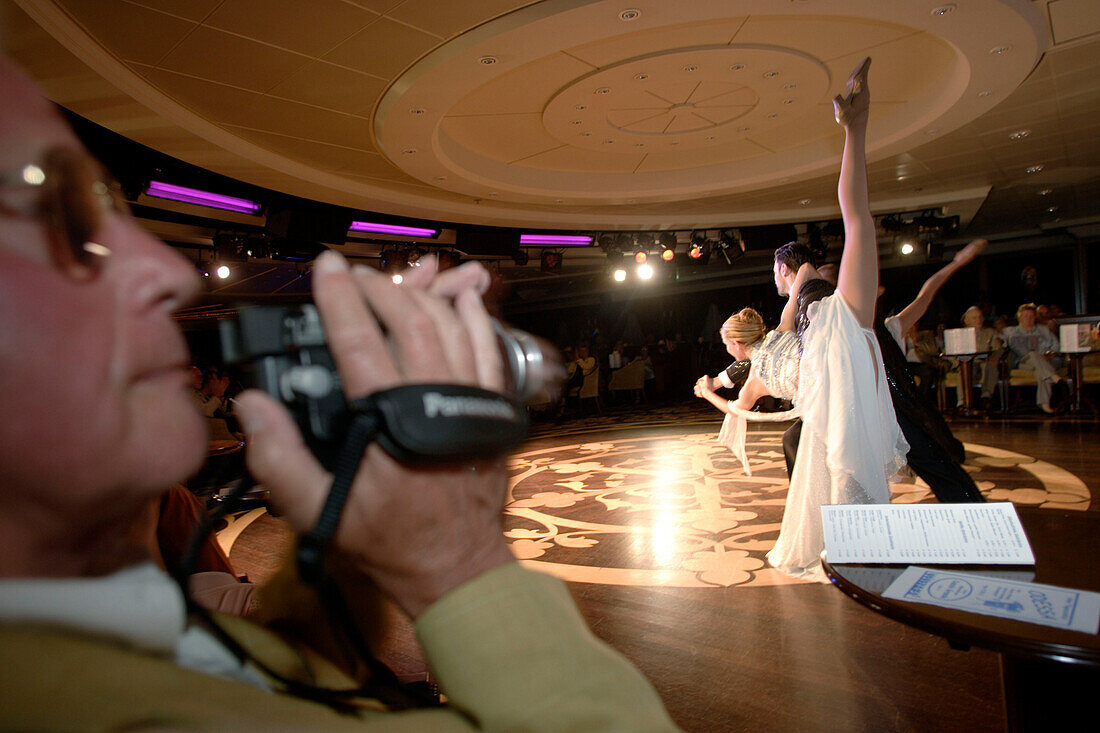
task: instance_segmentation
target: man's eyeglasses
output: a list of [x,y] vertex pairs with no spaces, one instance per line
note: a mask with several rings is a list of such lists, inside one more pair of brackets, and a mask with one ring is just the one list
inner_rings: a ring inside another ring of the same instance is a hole
[[109,248],[90,239],[102,224],[106,211],[126,213],[128,208],[118,185],[114,183],[95,159],[82,150],[66,147],[56,147],[47,152],[43,161],[23,166],[17,173],[0,173],[0,190],[25,189],[39,193],[35,200],[22,203],[11,203],[0,199],[0,215],[37,217],[47,225],[51,259],[59,269],[80,279],[92,279],[100,272],[110,254]]

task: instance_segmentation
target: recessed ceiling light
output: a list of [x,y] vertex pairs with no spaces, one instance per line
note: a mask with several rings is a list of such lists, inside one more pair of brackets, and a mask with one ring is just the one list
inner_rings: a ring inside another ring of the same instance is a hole
[[696,71],[698,69],[697,65],[688,65],[681,68],[688,73]]
[[603,144],[612,144],[615,142],[614,139],[605,139],[603,142]]
[[602,87],[596,89],[594,93],[598,95],[605,95],[611,92],[610,88],[606,87]]
[[447,177],[445,176],[437,176],[436,179],[438,181],[443,181],[447,180]]
[[649,78],[649,74],[642,72],[644,73],[639,73],[634,76],[634,79],[640,81]]
[[792,82],[789,82],[785,84],[783,88],[786,89],[792,89],[796,87],[796,84]]
[[579,104],[575,105],[575,110],[580,111],[582,111],[586,109],[586,105],[582,104]]
[[426,113],[426,110],[423,108],[410,108],[409,113],[415,115],[422,115]]
[[718,138],[714,135],[710,135],[706,136],[705,140],[709,141],[713,141],[717,139]]
[[1030,166],[1026,168],[1026,172],[1030,174],[1041,172],[1045,167],[1041,164],[1035,164],[1037,165]]
[[1052,193],[1054,191],[1053,190],[1049,188],[1045,188],[1040,190],[1039,189],[1038,194],[1041,196],[1046,196]]
[[788,105],[793,103],[795,99],[789,98],[783,100],[783,104]]
[[935,8],[931,11],[931,15],[936,16],[943,16],[948,14],[954,11],[957,6],[952,3],[950,4],[946,4]]
[[645,145],[644,143],[640,142],[636,143],[634,143],[634,147],[644,147]]
[[589,131],[584,131],[579,134],[582,136],[586,136],[584,137],[591,136],[592,133]]
[[984,90],[978,93],[978,97],[983,98],[988,97],[993,95],[995,93],[991,90]]
[[489,196],[494,197],[499,196],[499,192],[494,191],[490,191],[492,192],[489,192]]
[[729,69],[732,71],[739,71],[744,69],[745,65],[741,63],[737,63],[730,66]]
[[1054,213],[1059,208],[1056,206],[1049,206],[1046,211],[1049,213]]
[[622,21],[627,22],[633,21],[640,17],[641,13],[641,10],[636,8],[629,8],[621,11],[618,16]]
[[635,199],[627,199],[627,203],[633,204],[634,202],[635,204]]
[[802,206],[806,206],[810,204],[811,203],[811,199],[803,199],[799,201],[799,205]]
[[927,131],[928,136],[929,135],[935,135],[939,133],[941,129],[937,128],[932,128]]
[[483,65],[492,65],[498,63],[498,58],[490,55],[479,57],[478,62]]
[[563,199],[556,199],[555,202],[557,204],[561,204],[564,202]]
[[990,49],[989,53],[992,55],[1002,55],[1006,53],[1012,49],[1011,45],[1002,45]]
[[781,73],[777,70],[770,70],[763,73],[763,78],[772,78],[776,77]]
[[406,155],[412,155],[418,153],[417,149],[413,148],[407,148],[403,150],[402,149],[402,153]]
[[746,132],[751,130],[751,126],[743,126],[739,128],[740,133],[741,132]]
[[770,119],[775,119],[778,115],[777,113],[773,112],[766,116]]
[[1032,132],[1028,129],[1022,129],[1009,134],[1010,139],[1015,140],[1019,140],[1028,137]]

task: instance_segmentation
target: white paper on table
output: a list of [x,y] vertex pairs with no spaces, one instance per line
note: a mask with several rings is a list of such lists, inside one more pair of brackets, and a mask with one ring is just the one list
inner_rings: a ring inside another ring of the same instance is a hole
[[910,566],[882,593],[883,597],[932,605],[1092,634],[1096,634],[1100,625],[1100,594],[1048,585],[1013,581],[976,574]]
[[995,503],[828,505],[821,507],[827,560],[831,563],[863,563],[906,564],[917,563],[1034,565],[1034,556],[1013,504],[1007,502]]

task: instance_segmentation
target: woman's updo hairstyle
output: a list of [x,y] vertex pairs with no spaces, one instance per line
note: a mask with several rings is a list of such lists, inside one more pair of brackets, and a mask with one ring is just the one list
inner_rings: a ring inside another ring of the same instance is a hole
[[723,338],[729,341],[735,341],[745,346],[750,346],[762,340],[765,334],[765,328],[763,320],[760,314],[752,308],[745,308],[733,315],[723,324],[721,331]]

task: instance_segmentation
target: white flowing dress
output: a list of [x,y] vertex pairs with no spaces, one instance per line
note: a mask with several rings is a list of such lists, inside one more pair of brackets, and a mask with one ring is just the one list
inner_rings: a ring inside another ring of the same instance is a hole
[[[809,305],[810,325],[804,333],[794,401],[802,416],[803,426],[779,537],[767,558],[772,566],[791,576],[827,582],[819,561],[824,545],[820,506],[831,504],[889,503],[889,481],[905,463],[908,445],[898,425],[889,392],[878,343],[873,331],[861,327],[847,304],[836,294]],[[784,386],[763,381],[766,386],[790,393],[789,375]],[[774,367],[771,373],[781,378],[792,370]]]

